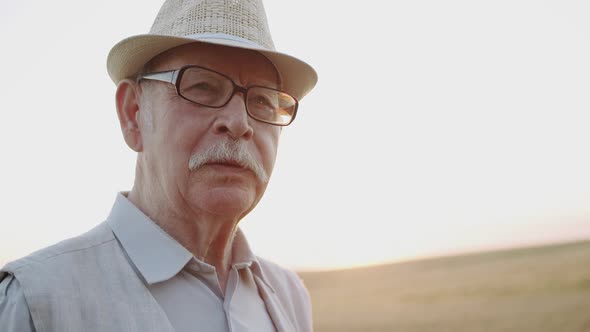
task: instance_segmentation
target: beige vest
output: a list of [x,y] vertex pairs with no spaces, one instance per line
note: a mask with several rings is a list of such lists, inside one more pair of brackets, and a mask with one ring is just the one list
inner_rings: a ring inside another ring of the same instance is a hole
[[[115,331],[168,332],[174,331],[165,314],[128,261],[108,224],[102,223],[91,231],[78,237],[64,241],[6,265],[0,272],[0,281],[6,272],[15,275],[22,288],[37,332]],[[261,259],[260,264],[273,289],[260,282],[256,282],[273,322],[279,331],[311,331],[310,304],[304,289],[295,274]]]

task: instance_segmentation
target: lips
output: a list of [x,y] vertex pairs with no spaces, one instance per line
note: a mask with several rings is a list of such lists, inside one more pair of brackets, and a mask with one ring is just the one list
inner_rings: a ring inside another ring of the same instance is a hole
[[246,169],[246,168],[237,162],[233,161],[217,161],[213,162],[209,162],[205,165],[212,166],[228,167],[233,168]]

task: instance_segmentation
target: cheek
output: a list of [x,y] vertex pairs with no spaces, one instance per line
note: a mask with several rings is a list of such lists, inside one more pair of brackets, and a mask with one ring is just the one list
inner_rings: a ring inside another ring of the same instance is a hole
[[203,127],[205,121],[199,119],[192,114],[181,109],[171,108],[162,108],[160,113],[155,115],[152,119],[148,118],[144,119],[144,126],[152,128],[151,133],[157,147],[157,153],[164,163],[168,165],[167,167],[176,169],[176,171],[188,169],[188,161],[195,146],[196,142],[200,141],[207,128]]
[[276,127],[272,127],[271,130],[266,130],[260,135],[258,144],[263,161],[265,165],[268,170],[272,170],[274,165],[277,153],[278,145],[280,134],[280,128]]

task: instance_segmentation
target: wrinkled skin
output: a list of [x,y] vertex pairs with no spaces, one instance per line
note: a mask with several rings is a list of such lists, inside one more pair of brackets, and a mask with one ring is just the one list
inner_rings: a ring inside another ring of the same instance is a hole
[[[244,142],[250,155],[257,160],[270,176],[274,165],[281,128],[251,119],[246,113],[243,94],[237,92],[226,106],[220,109],[207,108],[187,101],[178,96],[174,86],[165,82],[143,81],[139,84],[132,80],[124,80],[118,85],[116,97],[118,114],[124,138],[129,147],[138,152],[135,183],[128,197],[134,204],[197,257],[216,267],[221,288],[225,288],[233,235],[240,219],[255,207],[266,189],[267,182],[256,177],[252,171],[232,164],[208,164],[191,172],[188,167],[191,156],[222,140],[238,140]],[[203,44],[190,44],[175,48],[156,57],[148,65],[150,72],[178,69],[183,65],[192,64],[206,67],[227,75],[239,86],[258,85],[277,87],[278,78],[274,66],[263,56],[256,52]]]

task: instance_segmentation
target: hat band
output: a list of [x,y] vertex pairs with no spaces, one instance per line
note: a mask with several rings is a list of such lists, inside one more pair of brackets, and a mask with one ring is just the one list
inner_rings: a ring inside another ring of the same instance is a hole
[[267,49],[267,48],[260,45],[250,40],[243,38],[227,34],[221,33],[197,33],[199,34],[194,34],[183,36],[185,38],[204,41],[211,41],[215,40],[220,41],[228,41],[228,44],[239,45],[244,45],[256,48]]

